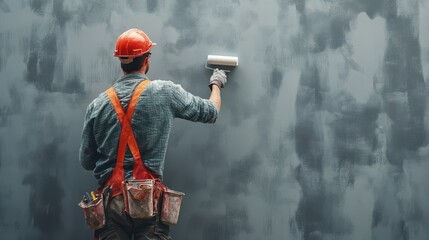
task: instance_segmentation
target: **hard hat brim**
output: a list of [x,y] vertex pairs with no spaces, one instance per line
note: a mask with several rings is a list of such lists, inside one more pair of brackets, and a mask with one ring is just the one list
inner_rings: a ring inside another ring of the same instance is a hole
[[130,57],[132,58],[140,56],[145,54],[151,51],[152,47],[157,45],[157,43],[151,42],[151,47],[148,49],[149,50],[145,52],[137,55],[121,55],[117,54],[118,50],[115,50],[115,53],[112,55],[115,57],[125,57],[130,58]]

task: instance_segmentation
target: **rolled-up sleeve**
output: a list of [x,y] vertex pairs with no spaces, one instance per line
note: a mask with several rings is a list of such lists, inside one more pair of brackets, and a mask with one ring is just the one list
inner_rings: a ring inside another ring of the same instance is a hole
[[180,85],[171,83],[171,95],[172,99],[171,104],[175,117],[196,122],[210,123],[214,123],[218,116],[218,112],[214,103],[207,99],[203,99],[188,92],[183,89]]
[[94,137],[93,130],[93,121],[92,114],[93,104],[90,104],[87,109],[85,117],[81,144],[79,152],[79,160],[84,169],[89,170],[94,170],[96,162],[99,157],[98,148]]

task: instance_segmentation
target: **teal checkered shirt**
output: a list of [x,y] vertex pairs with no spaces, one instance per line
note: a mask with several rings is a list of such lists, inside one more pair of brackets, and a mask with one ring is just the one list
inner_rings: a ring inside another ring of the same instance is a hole
[[[170,81],[153,80],[139,98],[131,123],[140,151],[144,165],[150,169],[153,173],[162,179],[167,145],[174,118],[180,118],[196,122],[215,123],[218,113],[215,104],[209,100],[195,96],[184,90],[181,86]],[[107,181],[115,166],[121,126],[114,109],[107,95],[104,91],[88,105],[85,118],[80,149],[80,162],[85,169],[92,170],[100,185],[102,185]],[[140,82],[148,78],[142,74],[129,74],[119,78],[113,86],[125,111],[135,88]],[[127,148],[124,165],[126,179],[132,177],[133,159],[131,152]]]

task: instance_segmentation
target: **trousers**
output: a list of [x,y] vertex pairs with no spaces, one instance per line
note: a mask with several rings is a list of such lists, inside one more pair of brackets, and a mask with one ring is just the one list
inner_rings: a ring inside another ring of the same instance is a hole
[[169,233],[169,226],[160,221],[159,213],[153,217],[148,219],[132,219],[124,210],[124,199],[122,194],[110,199],[105,211],[106,215],[106,223],[103,228],[95,230],[94,235],[94,240],[132,240],[130,239],[139,240],[173,240]]

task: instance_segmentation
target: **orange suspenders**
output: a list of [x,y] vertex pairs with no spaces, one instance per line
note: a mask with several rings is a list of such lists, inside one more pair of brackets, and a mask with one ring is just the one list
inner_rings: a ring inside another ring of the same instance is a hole
[[137,142],[131,127],[131,120],[137,103],[140,96],[149,84],[151,80],[145,80],[138,85],[134,91],[128,106],[126,113],[124,111],[116,93],[113,87],[110,87],[106,92],[115,110],[122,127],[119,140],[116,164],[110,177],[105,184],[105,186],[112,186],[112,196],[116,196],[122,194],[122,183],[125,179],[124,172],[124,161],[126,150],[128,145],[134,159],[133,172],[133,179],[157,179],[147,167],[143,164]]

